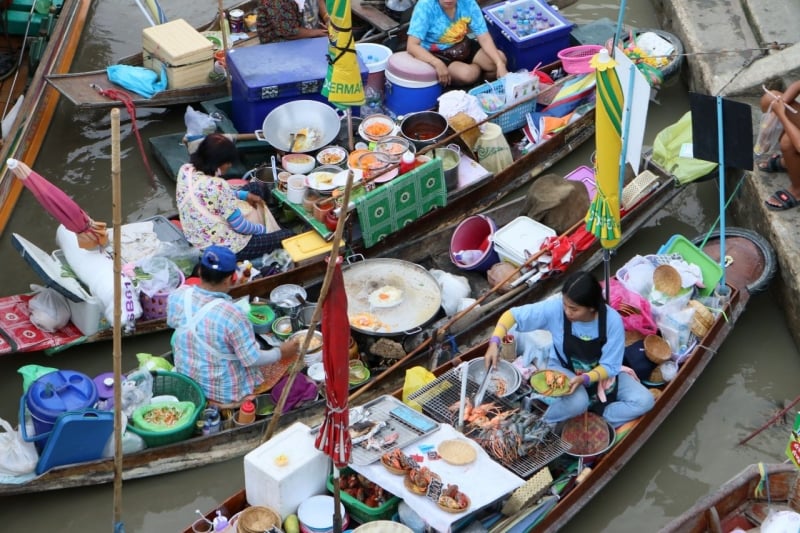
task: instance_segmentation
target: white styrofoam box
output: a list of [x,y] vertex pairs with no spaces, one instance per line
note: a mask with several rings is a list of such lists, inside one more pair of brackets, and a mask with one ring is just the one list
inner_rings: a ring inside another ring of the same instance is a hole
[[551,228],[526,216],[520,216],[496,231],[493,237],[494,248],[501,260],[507,261],[517,266],[522,265],[528,256],[538,252],[542,244],[547,237],[555,236],[556,232]]
[[[71,313],[70,321],[80,330],[83,335],[88,336],[92,335],[100,330],[111,326],[105,319],[103,306],[100,300],[86,292],[80,284],[76,284],[75,290],[83,300],[77,302],[67,298],[67,303]],[[65,265],[66,261],[61,250],[57,250],[52,253],[53,259],[60,265]]]
[[[247,500],[250,505],[266,506],[280,513],[284,520],[288,515],[295,513],[299,504],[311,496],[326,493],[326,481],[331,467],[329,457],[314,447],[315,436],[311,434],[308,426],[299,421],[289,427],[246,455],[244,459],[245,484]],[[275,459],[282,454],[289,461],[283,466],[275,465]]]

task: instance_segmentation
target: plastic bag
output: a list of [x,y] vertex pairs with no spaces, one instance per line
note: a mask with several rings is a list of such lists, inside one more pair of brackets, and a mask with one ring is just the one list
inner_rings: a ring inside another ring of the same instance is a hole
[[175,264],[165,257],[148,257],[136,262],[138,287],[139,291],[151,297],[158,293],[169,292],[178,287],[182,282],[180,270]]
[[110,81],[147,98],[150,98],[157,93],[166,90],[168,85],[168,80],[166,70],[162,65],[161,75],[147,68],[122,64],[116,64],[106,68],[107,76]]
[[169,371],[174,371],[174,366],[169,361],[162,357],[146,353],[137,353],[136,356],[140,369],[144,369],[148,371],[164,370]]
[[610,299],[609,303],[611,307],[618,310],[623,307],[638,309],[639,313],[626,313],[622,318],[625,330],[630,331],[637,331],[644,335],[648,335],[655,334],[657,329],[656,323],[652,315],[650,302],[637,293],[624,287],[622,283],[616,279],[610,279]]
[[176,242],[162,242],[154,255],[156,257],[165,257],[171,261],[183,272],[184,276],[190,276],[199,262],[201,253],[199,249],[192,246],[186,242],[180,241]]
[[34,443],[29,443],[24,441],[19,431],[15,431],[11,424],[0,417],[0,426],[5,431],[0,433],[0,475],[18,476],[34,472],[39,458]]
[[186,137],[205,136],[215,132],[217,128],[217,121],[209,114],[196,110],[190,105],[188,105],[184,116],[184,121],[186,128]]
[[23,376],[23,394],[26,393],[30,385],[42,376],[58,370],[57,368],[47,367],[30,363],[29,365],[25,365],[19,368],[17,372]]
[[433,269],[429,271],[436,280],[442,290],[442,306],[447,316],[451,316],[456,313],[462,299],[470,296],[470,288],[468,280],[462,276],[458,276],[439,270]]
[[402,394],[402,398],[403,402],[417,411],[422,412],[422,407],[417,402],[409,400],[407,397],[421,388],[436,379],[435,375],[423,367],[419,366],[415,366],[407,370],[405,375]]
[[779,150],[779,141],[783,130],[783,126],[776,114],[771,110],[775,102],[772,102],[767,111],[762,115],[759,128],[758,136],[753,149],[755,155],[759,157],[769,155]]
[[667,127],[656,135],[654,140],[652,160],[670,173],[674,175],[678,182],[682,185],[704,176],[712,171],[717,167],[717,163],[681,156],[684,145],[692,145],[692,125],[690,112],[686,112],[677,122]]
[[138,407],[149,403],[153,396],[153,378],[149,370],[140,369],[131,373],[123,380],[121,393],[122,399],[121,409],[128,418],[132,417],[133,413]]
[[28,302],[30,313],[30,320],[35,326],[44,331],[50,332],[54,332],[64,327],[69,321],[71,317],[71,313],[66,298],[55,290],[50,288],[33,284],[29,287],[37,294]]
[[777,533],[796,532],[800,527],[800,514],[792,510],[784,510],[778,511],[770,509],[767,516],[762,523],[760,530],[763,533]]

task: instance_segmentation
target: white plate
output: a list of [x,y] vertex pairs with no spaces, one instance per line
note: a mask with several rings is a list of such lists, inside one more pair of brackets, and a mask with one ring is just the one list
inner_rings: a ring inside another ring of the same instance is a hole
[[325,375],[324,366],[322,362],[318,362],[313,364],[308,367],[307,373],[309,377],[315,381],[320,382],[325,380]]
[[[339,165],[347,160],[348,154],[345,149],[337,146],[331,146],[320,150],[316,157],[316,158],[320,165]],[[329,155],[338,157],[338,159],[334,161],[325,161],[324,158]]]
[[[337,174],[333,179],[334,187],[342,187],[346,186],[347,178],[347,169]],[[363,171],[359,169],[353,169],[353,185],[361,181],[363,177]]]
[[[334,178],[338,175],[331,171],[319,171],[317,172],[311,172],[307,177],[307,183],[310,188],[320,191],[331,191],[338,186],[334,183]],[[320,182],[319,179],[326,176],[330,176],[330,181]]]

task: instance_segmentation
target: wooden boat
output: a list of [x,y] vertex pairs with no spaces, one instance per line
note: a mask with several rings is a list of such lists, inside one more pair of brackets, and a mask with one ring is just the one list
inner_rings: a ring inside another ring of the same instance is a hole
[[[149,98],[127,90],[109,81],[105,69],[84,72],[50,74],[46,78],[49,83],[78,108],[85,109],[105,109],[125,105],[122,101],[111,99],[101,94],[98,90],[112,88],[120,92],[136,107],[164,107],[198,102],[222,97],[228,94],[228,87],[224,79],[190,87],[162,91]],[[359,42],[375,42],[398,33],[407,26],[408,22],[402,23],[368,2],[352,0],[352,10],[355,16],[354,27]],[[240,9],[247,13],[255,10],[258,4],[257,0],[246,0],[232,6],[227,10]],[[142,66],[143,58],[141,52],[119,59],[118,64]],[[216,31],[220,29],[218,14],[210,21],[196,28],[199,32]],[[257,32],[248,32],[248,38],[233,43],[236,48],[258,44]]]
[[[792,510],[800,513],[800,479],[798,470],[793,464],[783,463],[781,464],[754,464],[750,465],[710,494],[702,498],[688,510],[662,528],[660,533],[718,533],[732,531],[737,528],[746,531],[757,530],[770,511]],[[762,478],[762,467],[765,474]]]
[[[203,436],[127,455],[123,459],[124,479],[132,479],[178,471],[223,461],[242,455],[259,444],[264,430],[270,419],[266,418],[251,425],[234,427],[214,435]],[[55,468],[23,484],[0,484],[0,495],[57,489],[110,482],[113,475],[113,459],[103,459],[85,463]],[[557,290],[560,283],[558,277],[542,278],[527,290],[514,292],[514,298],[498,296],[496,305],[492,305],[493,300],[487,299],[481,307],[482,316],[464,318],[470,324],[458,336],[460,342],[469,339],[483,339],[481,328],[498,317],[507,305],[543,297]],[[396,247],[397,257],[407,260],[418,260],[428,264],[437,264],[439,268],[457,270],[446,258],[449,238],[458,221],[411,240],[404,247]],[[663,178],[659,187],[623,217],[624,234],[628,239],[677,193],[671,177],[662,174]],[[504,224],[519,215],[524,199],[518,198],[497,206],[485,213],[499,224]],[[301,418],[311,424],[321,416],[324,403],[320,400],[282,415],[281,425]],[[596,242],[584,252],[578,254],[572,268],[591,268],[598,265],[602,259],[602,252]],[[391,393],[399,384],[404,372],[400,371],[384,383],[373,386],[368,382],[370,389],[361,397],[366,400],[380,394]],[[476,294],[488,287],[485,276],[475,273],[469,278]],[[427,351],[420,351],[419,355],[408,361],[408,367],[431,354]],[[464,357],[481,357],[485,348],[477,347]],[[417,336],[408,341],[414,343],[430,334],[427,328]],[[360,343],[361,352],[366,353],[366,346],[372,338]],[[441,326],[436,320],[430,327],[435,329]],[[312,290],[309,286],[309,298],[316,297]],[[373,377],[379,368],[373,367]]]
[[[54,12],[55,24],[49,33],[29,41],[42,46],[44,51],[34,71],[29,69],[27,60],[23,57],[15,74],[16,82],[12,84],[12,76],[4,82],[2,93],[3,106],[10,109],[24,91],[24,99],[13,122],[4,134],[2,147],[0,151],[0,216],[0,233],[5,227],[22,189],[22,183],[13,176],[6,166],[7,158],[14,158],[28,163],[35,160],[41,148],[58,101],[59,93],[46,85],[45,75],[69,71],[86,21],[91,0],[66,0],[55,3],[61,7]],[[18,44],[19,49],[30,44],[22,42],[20,38],[11,36],[9,42]],[[9,94],[11,86],[15,91]],[[30,2],[26,10],[30,10]]]
[[[594,108],[582,117],[539,145],[533,150],[515,160],[513,164],[494,176],[488,174],[470,185],[449,193],[447,205],[429,212],[406,226],[403,231],[390,235],[375,245],[365,250],[357,241],[348,243],[354,251],[367,253],[371,257],[390,256],[416,236],[430,235],[438,228],[449,226],[467,216],[485,210],[519,188],[528,184],[591,137],[594,132]],[[35,341],[17,345],[12,342],[0,343],[0,354],[39,350],[56,351],[76,345],[111,339],[111,328],[101,330],[91,336],[82,336],[77,328],[63,329],[53,333],[43,332],[31,324],[25,327],[33,333],[25,338],[35,337]],[[324,271],[324,262],[319,259],[281,273],[256,279],[249,283],[235,286],[230,293],[235,298],[249,295],[267,297],[272,289],[281,284],[290,283],[304,285],[321,278]],[[165,319],[137,322],[134,334],[150,333],[167,329]],[[19,328],[18,323],[6,324],[0,320],[0,332],[7,330],[6,338],[10,337],[10,329]],[[11,299],[21,300],[21,295],[0,298],[0,306],[14,305]],[[172,135],[160,138],[163,145],[173,148]],[[225,118],[222,123],[228,131],[235,131],[229,120]],[[263,143],[258,146],[260,156],[264,157]],[[510,137],[511,144],[516,137]]]
[[[615,443],[597,459],[579,483],[575,481],[579,464],[577,459],[562,455],[526,478],[529,480],[547,470],[547,479],[556,479],[555,483],[548,482],[542,486],[522,488],[517,495],[518,511],[506,517],[496,510],[496,506],[474,514],[491,532],[520,531],[546,532],[559,530],[602,489],[645,443],[671,412],[698,378],[716,353],[745,309],[750,295],[746,290],[730,286],[730,297],[724,308],[724,314],[718,315],[704,337],[700,339],[680,367],[675,378],[663,387],[652,410],[635,421],[627,424],[617,436]],[[435,369],[434,374],[440,377],[464,361],[484,356],[487,346],[485,340]],[[223,509],[230,515],[242,510],[247,504],[245,491],[239,491],[205,516],[214,518],[217,509]],[[398,390],[393,394],[398,398],[402,398],[402,391]],[[675,531],[696,531],[678,527]],[[431,390],[435,390],[437,382],[433,382]],[[483,339],[489,335],[484,330]],[[430,414],[423,405],[423,412]],[[521,300],[531,301],[527,296]]]

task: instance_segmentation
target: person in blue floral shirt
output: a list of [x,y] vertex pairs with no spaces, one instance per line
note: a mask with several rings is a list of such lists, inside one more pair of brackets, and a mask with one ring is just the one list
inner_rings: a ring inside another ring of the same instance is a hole
[[[475,0],[419,0],[414,8],[408,30],[407,51],[414,57],[435,67],[441,85],[470,85],[483,78],[492,79],[507,75],[506,58],[502,51],[497,49],[489,32],[481,10]],[[470,34],[476,37],[470,38]]]

